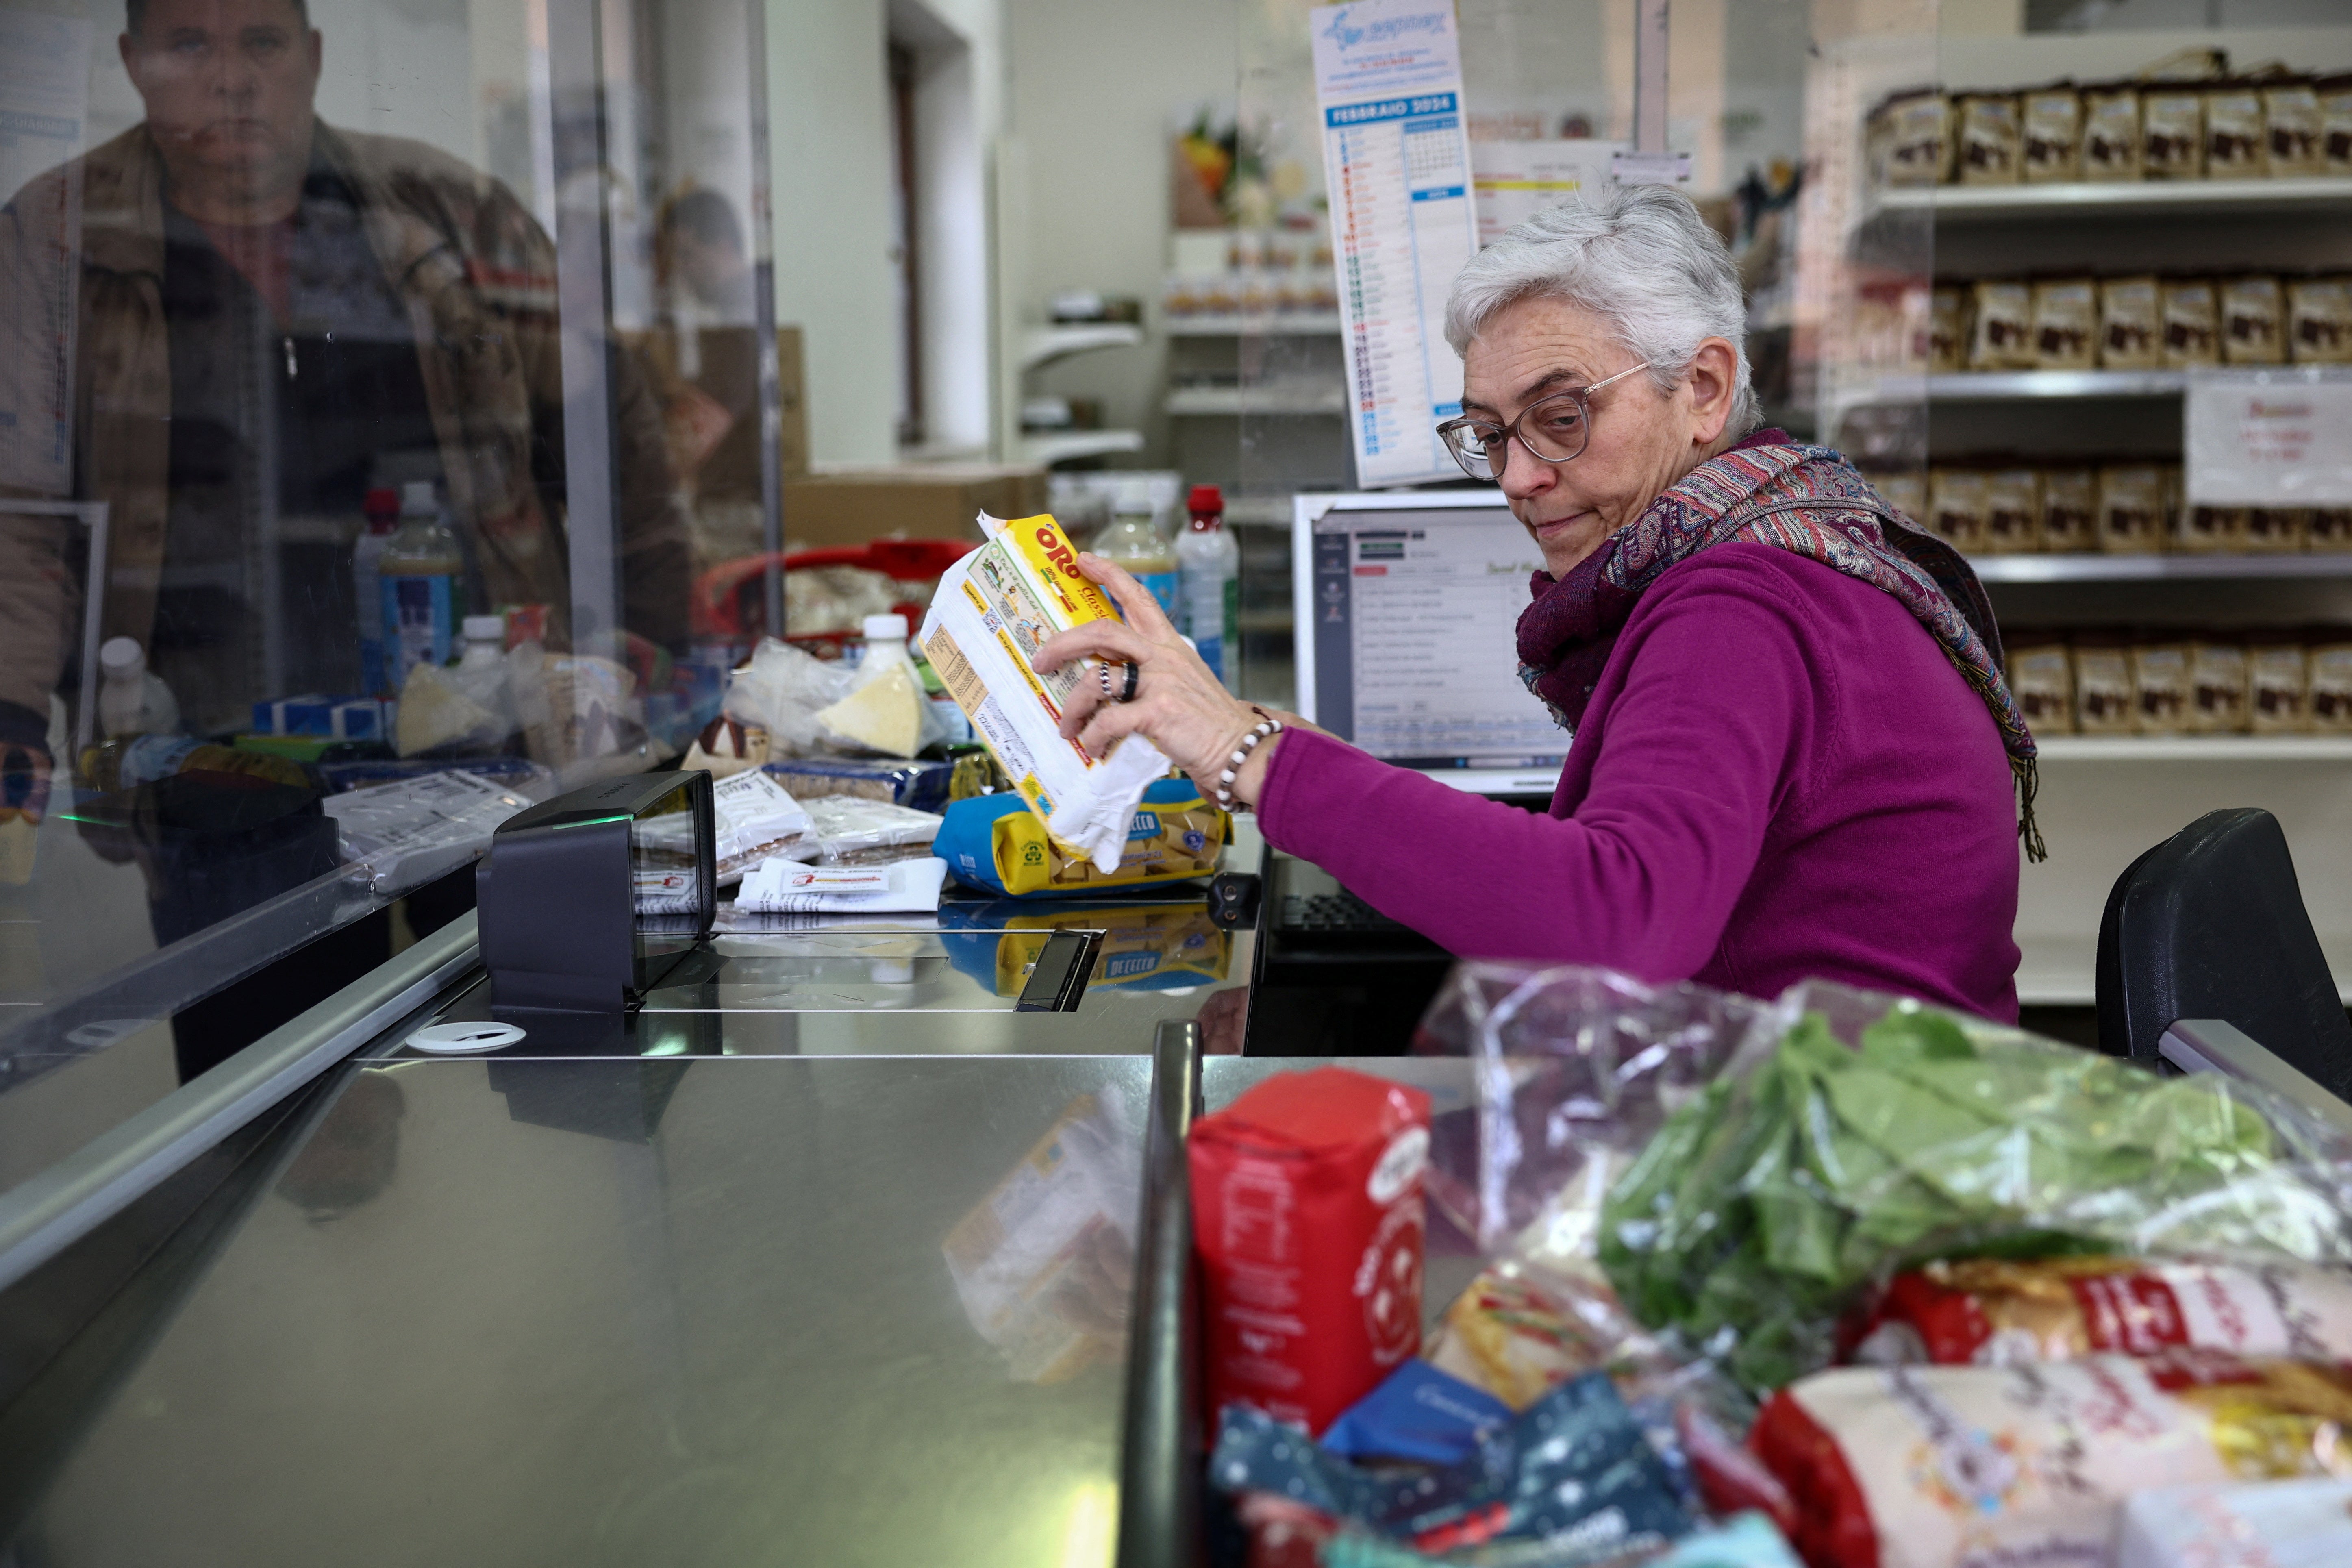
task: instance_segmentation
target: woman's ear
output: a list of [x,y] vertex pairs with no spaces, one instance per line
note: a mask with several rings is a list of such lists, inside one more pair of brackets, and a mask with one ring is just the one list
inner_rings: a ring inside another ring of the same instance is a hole
[[1685,384],[1689,392],[1694,424],[1691,435],[1696,447],[1711,447],[1725,432],[1736,405],[1738,351],[1726,339],[1709,336],[1698,343],[1685,373]]

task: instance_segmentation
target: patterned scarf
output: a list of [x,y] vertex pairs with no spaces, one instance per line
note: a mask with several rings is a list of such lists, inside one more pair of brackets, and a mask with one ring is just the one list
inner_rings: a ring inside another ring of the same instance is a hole
[[1842,455],[1827,447],[1794,443],[1774,429],[1702,464],[1559,580],[1538,570],[1530,582],[1535,599],[1516,627],[1522,679],[1566,729],[1578,723],[1636,600],[1664,571],[1708,547],[1734,540],[1790,550],[1894,595],[1933,636],[1990,712],[2001,733],[2018,791],[2021,837],[2031,861],[2047,858],[2032,810],[2039,782],[2035,743],[2005,683],[2000,640],[1989,601],[1972,570],[1949,545],[1919,530],[1889,507]]

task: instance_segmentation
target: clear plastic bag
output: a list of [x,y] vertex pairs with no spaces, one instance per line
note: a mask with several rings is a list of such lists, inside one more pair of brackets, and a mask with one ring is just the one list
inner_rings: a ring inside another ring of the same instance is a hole
[[448,771],[360,788],[325,797],[321,809],[336,822],[345,860],[362,870],[375,893],[389,897],[416,887],[475,858],[487,847],[491,835],[501,823],[534,803],[531,795],[467,772]]
[[805,808],[814,826],[820,861],[828,866],[875,864],[927,854],[944,819],[940,816],[879,801],[837,796],[806,802]]
[[2352,1262],[2352,1148],[2315,1116],[2273,1094],[2211,1075],[2164,1079],[2118,1060],[1890,996],[1814,982],[1768,1004],[1687,986],[1658,989],[1601,972],[1471,964],[1457,970],[1424,1026],[1430,1047],[1465,1049],[1477,1060],[1472,1126],[1437,1142],[1431,1189],[1493,1253],[1505,1252],[1591,1279],[1594,1263],[1633,1317],[1689,1352],[1717,1358],[1748,1388],[1774,1388],[1830,1361],[1841,1317],[1896,1268],[1941,1255],[2083,1251]]
[[771,754],[811,752],[819,749],[820,729],[815,714],[847,695],[854,671],[845,667],[823,661],[774,637],[762,638],[750,661],[732,675],[721,707],[727,716],[769,731]]

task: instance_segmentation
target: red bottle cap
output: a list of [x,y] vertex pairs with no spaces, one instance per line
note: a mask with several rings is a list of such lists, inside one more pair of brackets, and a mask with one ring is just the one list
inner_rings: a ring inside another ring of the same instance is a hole
[[1218,486],[1202,484],[1192,487],[1188,499],[1188,511],[1195,518],[1216,517],[1221,519],[1223,509],[1222,492]]
[[391,488],[379,487],[367,489],[362,500],[362,514],[373,531],[390,531],[396,523],[400,508],[400,494]]

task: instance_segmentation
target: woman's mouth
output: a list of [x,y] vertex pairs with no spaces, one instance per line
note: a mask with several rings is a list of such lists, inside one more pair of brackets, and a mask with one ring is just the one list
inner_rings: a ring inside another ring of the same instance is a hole
[[1532,536],[1539,542],[1551,542],[1562,537],[1570,530],[1592,515],[1590,511],[1580,510],[1559,519],[1541,521],[1530,521],[1526,524]]

